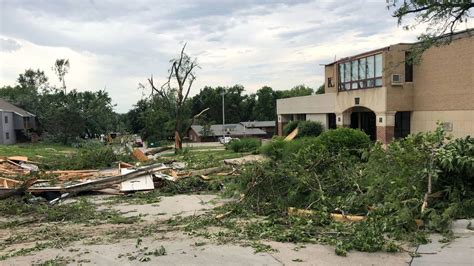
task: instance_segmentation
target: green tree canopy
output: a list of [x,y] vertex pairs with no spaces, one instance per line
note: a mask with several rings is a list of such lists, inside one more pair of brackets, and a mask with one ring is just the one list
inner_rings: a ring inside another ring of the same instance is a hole
[[414,18],[414,23],[410,25],[404,25],[404,28],[408,30],[416,28],[419,25],[426,25],[426,31],[417,37],[420,42],[412,48],[410,61],[418,62],[421,58],[422,53],[433,45],[437,46],[449,43],[451,41],[451,37],[455,32],[461,23],[466,21],[469,18],[471,9],[474,7],[472,0],[462,0],[452,1],[444,0],[438,1],[416,0],[386,0],[388,8],[394,10],[393,16],[397,18],[399,26],[409,18]]

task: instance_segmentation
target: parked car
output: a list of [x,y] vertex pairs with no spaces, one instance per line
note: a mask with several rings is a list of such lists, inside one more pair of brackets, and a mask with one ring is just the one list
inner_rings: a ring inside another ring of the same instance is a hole
[[238,140],[238,138],[227,137],[227,136],[225,137],[219,137],[218,139],[219,143],[223,144],[227,144],[228,143],[232,140],[234,139]]

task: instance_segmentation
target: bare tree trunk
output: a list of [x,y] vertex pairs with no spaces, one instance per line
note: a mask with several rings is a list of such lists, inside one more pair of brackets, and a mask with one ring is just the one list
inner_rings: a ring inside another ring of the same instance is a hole
[[179,131],[181,124],[181,113],[179,109],[176,114],[175,133],[174,131],[175,139],[175,153],[182,149],[182,143],[181,136]]

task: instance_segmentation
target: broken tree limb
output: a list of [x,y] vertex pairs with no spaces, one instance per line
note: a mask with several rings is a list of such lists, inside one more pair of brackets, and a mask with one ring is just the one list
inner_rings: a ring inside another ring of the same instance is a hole
[[191,171],[190,174],[190,176],[200,176],[204,175],[206,176],[211,174],[218,173],[226,171],[232,171],[233,169],[232,167],[225,165],[224,166],[220,166],[211,168],[204,169]]
[[161,152],[164,151],[173,149],[173,146],[161,146],[163,147],[159,147],[147,150],[145,153],[145,155],[153,155]]

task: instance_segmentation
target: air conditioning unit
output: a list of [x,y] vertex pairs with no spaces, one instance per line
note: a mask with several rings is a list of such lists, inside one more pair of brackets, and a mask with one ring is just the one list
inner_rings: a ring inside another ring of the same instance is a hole
[[403,85],[402,79],[402,75],[398,74],[392,74],[391,81],[391,85]]

